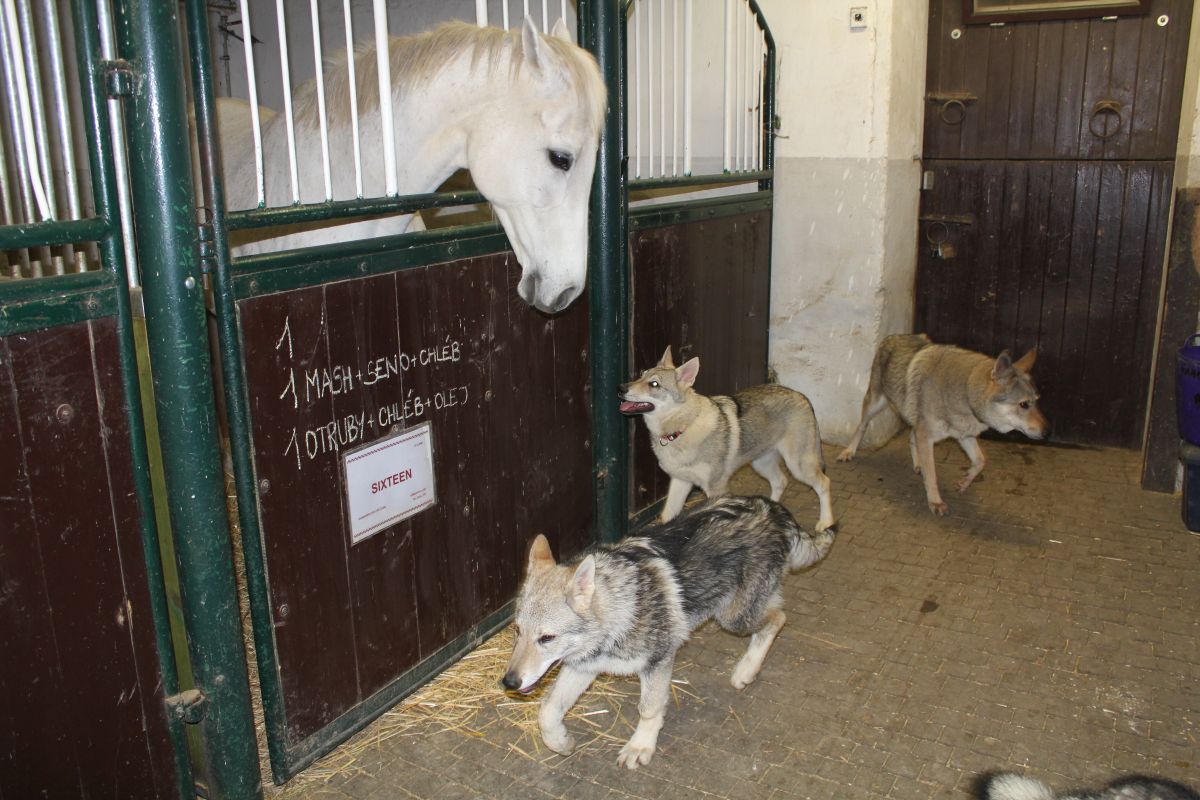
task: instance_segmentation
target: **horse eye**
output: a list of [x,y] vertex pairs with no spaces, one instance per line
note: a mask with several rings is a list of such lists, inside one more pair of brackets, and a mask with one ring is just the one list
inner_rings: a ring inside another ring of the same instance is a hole
[[538,643],[542,645],[548,644],[554,640],[557,636],[550,634],[544,634],[537,639]]
[[561,151],[553,150],[548,150],[548,157],[550,162],[553,167],[564,172],[569,171],[573,164],[573,157],[569,154]]

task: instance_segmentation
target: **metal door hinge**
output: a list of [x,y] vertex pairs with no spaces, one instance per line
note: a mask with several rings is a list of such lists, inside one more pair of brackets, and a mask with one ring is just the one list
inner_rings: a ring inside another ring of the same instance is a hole
[[105,78],[105,89],[108,96],[112,98],[119,98],[131,96],[134,90],[136,78],[135,70],[129,62],[122,60],[102,61],[102,68]]
[[198,232],[199,250],[201,273],[210,274],[215,271],[216,259],[215,232],[211,221],[198,224]]
[[199,689],[190,689],[165,698],[164,702],[171,716],[184,723],[190,725],[199,724],[206,716],[206,696]]

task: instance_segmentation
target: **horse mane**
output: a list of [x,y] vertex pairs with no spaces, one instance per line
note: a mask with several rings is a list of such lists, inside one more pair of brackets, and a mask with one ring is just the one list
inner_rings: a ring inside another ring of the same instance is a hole
[[[494,27],[482,27],[459,21],[442,24],[428,31],[414,35],[389,38],[389,54],[394,91],[403,96],[432,79],[457,55],[470,51],[472,70],[484,61],[490,70],[501,68],[507,59],[510,80],[517,81],[524,62],[520,28],[508,31]],[[589,53],[555,36],[542,36],[541,42],[563,69],[570,86],[583,96],[591,127],[598,134],[607,106],[606,89],[594,57]],[[330,128],[351,124],[347,56],[343,53],[328,62],[325,71],[327,114]],[[354,53],[359,118],[379,108],[379,90],[375,41],[371,39],[359,44]],[[318,127],[318,113],[315,80],[309,80],[295,91],[293,105],[297,123]]]

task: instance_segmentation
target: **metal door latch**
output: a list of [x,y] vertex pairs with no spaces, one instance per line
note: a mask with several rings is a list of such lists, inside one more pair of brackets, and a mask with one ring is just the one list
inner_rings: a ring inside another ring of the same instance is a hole
[[133,94],[136,75],[132,65],[128,61],[117,59],[119,60],[104,61],[101,66],[105,77],[105,88],[107,95],[111,98],[118,98],[127,97]]
[[164,702],[167,707],[169,714],[185,724],[190,725],[199,724],[206,716],[206,697],[200,689],[190,689],[165,698]]

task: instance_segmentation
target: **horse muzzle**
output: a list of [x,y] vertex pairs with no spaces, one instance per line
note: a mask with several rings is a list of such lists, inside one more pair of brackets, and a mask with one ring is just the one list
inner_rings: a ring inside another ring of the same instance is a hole
[[547,297],[546,284],[536,272],[527,272],[522,278],[517,287],[518,294],[526,303],[547,314],[555,314],[560,312],[572,303],[582,292],[582,286],[571,285]]

